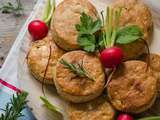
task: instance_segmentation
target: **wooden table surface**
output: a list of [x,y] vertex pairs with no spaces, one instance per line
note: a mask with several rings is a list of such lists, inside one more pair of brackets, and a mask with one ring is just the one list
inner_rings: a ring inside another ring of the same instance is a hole
[[[22,16],[18,17],[16,17],[12,14],[4,14],[0,13],[0,66],[2,65],[5,60],[12,45],[15,40],[17,35],[18,35],[20,29],[29,15],[33,8],[37,0],[21,0],[24,8],[24,12]],[[150,7],[152,11],[155,25],[156,27],[160,28],[160,4],[156,4],[159,2],[160,2],[159,0],[144,0]],[[0,0],[0,6],[1,6],[9,0]],[[16,1],[14,0],[10,0],[11,2]],[[109,0],[111,1],[113,0]]]
[[[2,14],[0,11],[0,66],[2,65],[6,58],[9,52],[9,51],[13,44],[20,30],[20,29],[29,15],[31,11],[32,11],[35,4],[37,0],[21,0],[22,3],[24,8],[23,15],[19,17],[17,17],[12,14]],[[9,0],[1,0],[0,1],[0,7],[4,4],[8,2]],[[15,0],[10,0],[11,2],[15,2]]]

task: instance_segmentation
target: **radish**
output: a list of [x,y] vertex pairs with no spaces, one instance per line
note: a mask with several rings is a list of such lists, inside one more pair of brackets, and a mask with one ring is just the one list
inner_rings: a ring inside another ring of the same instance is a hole
[[134,120],[134,118],[128,114],[122,113],[124,114],[120,114],[117,119],[118,120]]
[[48,32],[48,28],[46,24],[44,24],[46,23],[40,20],[33,20],[28,26],[28,30],[31,35],[33,39],[34,40],[38,40],[44,38],[46,35],[47,37]]
[[[107,7],[106,12],[106,18],[104,21],[103,13],[100,14],[102,14],[103,24],[102,35],[102,39],[99,44],[101,48],[102,46],[104,50],[101,52],[100,57],[103,64],[106,68],[113,68],[119,65],[122,61],[123,55],[123,51],[120,49],[122,48],[114,47],[115,44],[119,44],[126,45],[133,42],[137,40],[143,40],[143,36],[144,36],[142,29],[139,26],[135,25],[129,25],[121,27],[119,25],[119,21],[122,9],[120,8],[116,10],[110,7]],[[105,46],[105,50],[104,48]]]
[[100,55],[100,59],[102,63],[104,66],[104,67],[109,68],[113,68],[120,64],[122,61],[123,56],[123,52],[121,48],[117,47],[109,47],[111,48],[107,48],[102,51]]
[[28,28],[28,30],[31,35],[33,39],[34,40],[38,40],[43,38],[47,36],[48,32],[49,27],[48,29],[48,27],[50,23],[50,21],[52,17],[53,13],[55,9],[55,0],[47,0],[47,5],[46,3],[44,14],[42,20],[33,20],[33,21],[29,23]]
[[[106,23],[105,25],[103,21],[104,26],[103,33],[103,43],[105,48],[100,54],[100,59],[102,63],[105,66],[103,67],[110,68],[114,68],[119,65],[122,61],[123,56],[123,52],[121,48],[117,47],[114,47],[115,41],[116,43],[116,38],[118,29],[118,25],[120,14],[120,10],[118,11],[114,11],[112,8],[108,7],[107,8],[106,14],[107,12],[106,19]],[[113,26],[114,25],[116,26]]]

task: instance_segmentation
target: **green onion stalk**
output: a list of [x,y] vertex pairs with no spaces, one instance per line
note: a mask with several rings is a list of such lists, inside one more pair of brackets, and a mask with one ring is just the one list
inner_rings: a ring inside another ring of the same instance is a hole
[[103,40],[105,48],[108,48],[114,46],[116,38],[117,32],[119,28],[119,21],[121,13],[121,9],[120,8],[117,10],[112,9],[114,8],[108,7],[106,9],[106,15],[105,22],[103,26],[104,26],[103,29]]
[[50,23],[51,19],[53,15],[53,13],[55,10],[56,5],[55,0],[47,0],[47,1],[44,12],[43,14],[44,14],[42,18],[42,19],[48,26]]

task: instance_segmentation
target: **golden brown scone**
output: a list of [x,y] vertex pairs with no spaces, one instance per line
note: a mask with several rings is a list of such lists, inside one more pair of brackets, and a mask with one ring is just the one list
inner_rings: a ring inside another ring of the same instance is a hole
[[80,22],[80,16],[82,12],[84,12],[89,15],[93,18],[97,18],[98,14],[95,7],[87,0],[65,0],[59,4],[56,9],[54,13],[54,16],[51,23],[51,29],[53,36],[55,39],[55,41],[59,47],[60,46],[63,49],[68,51],[69,50],[73,50],[78,49],[80,48],[77,42],[77,32],[75,26],[77,24]]
[[[27,63],[30,71],[34,77],[38,80],[47,84],[54,84],[52,72],[52,68],[55,67],[58,60],[65,52],[61,49],[57,47],[55,43],[53,41],[51,37],[52,36],[47,36],[47,37],[41,40],[40,40],[33,42],[33,43],[28,54],[27,59]],[[43,80],[44,76],[46,67],[47,65],[50,53],[50,45],[51,47],[51,58],[49,62],[49,64],[45,78],[44,82]]]
[[[151,69],[153,70],[154,74],[157,78],[157,84],[158,96],[160,96],[160,55],[153,53],[151,53],[150,56],[150,63],[149,64]],[[146,61],[147,61],[148,57],[147,59],[147,54],[143,54],[141,57],[141,60]]]
[[[83,51],[82,51],[78,50],[80,51],[75,51],[69,52],[63,55],[59,60],[59,61],[56,66],[56,73],[54,81],[55,81],[55,85],[59,94],[65,99],[72,102],[79,103],[85,102],[91,100],[95,98],[101,94],[103,90],[105,82],[105,75],[100,61],[99,58],[94,55],[91,55]],[[92,78],[94,78],[95,81],[92,80],[86,77],[80,77],[75,74],[70,70],[66,68],[65,67],[64,65],[60,63],[60,60],[63,60],[61,59],[65,60],[70,63],[82,63],[83,61],[83,66],[84,68]]]
[[[138,25],[143,30],[144,34],[144,38],[149,44],[151,39],[150,39],[153,27],[152,18],[151,12],[150,11],[148,7],[139,0],[116,0],[116,2],[111,5],[115,8],[122,7],[122,13],[120,19],[120,24],[121,26],[128,25]],[[124,59],[131,59],[135,58],[143,53],[145,49],[145,46],[143,42],[141,41],[136,41],[136,42],[125,45],[117,45],[119,46],[123,49],[124,53]]]
[[71,103],[68,105],[68,110],[69,120],[114,120],[114,118],[115,112],[113,108],[107,100],[106,100],[107,98],[103,96],[102,96],[100,97],[99,97],[91,101],[84,103],[79,104]]
[[144,111],[151,107],[151,106],[154,102],[157,94],[156,89],[157,80],[153,73],[153,72],[149,67],[147,71],[146,68],[147,64],[146,63],[142,61],[132,60],[133,61],[129,61],[125,62],[118,68],[117,69],[112,78],[112,79],[107,88],[109,98],[112,104],[117,110],[132,113],[139,113]]

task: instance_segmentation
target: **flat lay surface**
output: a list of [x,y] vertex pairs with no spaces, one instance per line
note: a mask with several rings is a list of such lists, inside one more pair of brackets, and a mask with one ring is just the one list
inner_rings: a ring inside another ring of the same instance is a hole
[[[57,86],[59,83],[54,80],[56,88],[49,86],[44,86],[44,90],[43,92],[42,84],[34,79],[36,79],[31,75],[27,65],[28,53],[31,45],[31,38],[27,31],[27,27],[29,22],[34,19],[42,18],[42,9],[44,9],[44,5],[46,2],[46,0],[38,0],[38,2],[34,1],[28,1],[22,0],[22,5],[23,3],[26,9],[23,15],[17,18],[13,15],[9,14],[0,14],[0,31],[0,65],[4,67],[0,71],[0,78],[12,85],[10,85],[7,85],[7,83],[1,81],[2,85],[0,83],[0,97],[2,97],[3,101],[7,101],[12,94],[15,89],[17,89],[11,86],[15,86],[15,87],[24,89],[25,91],[29,92],[28,100],[29,100],[28,106],[32,108],[32,111],[38,120],[59,120],[63,119],[61,115],[54,114],[46,109],[42,104],[39,97],[44,95],[44,91],[49,100],[54,104],[60,108],[60,112],[63,113],[64,119],[68,118],[68,114],[66,113],[67,109],[68,102],[64,101],[60,96],[64,97],[67,100],[71,101],[71,94],[74,99],[74,102],[80,101],[76,97],[77,93],[76,92],[80,93],[80,90],[75,87],[74,95],[71,88],[75,85],[80,86],[84,84],[84,80],[79,79],[79,78],[69,71],[68,72],[68,78],[72,80],[76,79],[76,81],[70,82],[70,80],[66,84],[64,80],[63,86],[65,88],[59,88],[63,85]],[[159,15],[160,7],[158,0],[153,1],[151,0],[142,0],[147,4],[151,10],[154,24],[153,37],[152,36],[153,41],[150,47],[151,52],[159,54],[160,52],[160,48],[159,50],[160,44],[159,40],[160,28],[160,13]],[[133,96],[131,95],[128,97],[128,88],[130,85],[132,90],[132,83],[128,83],[124,89],[126,90],[126,102],[131,103],[129,102],[134,96],[136,100],[141,94],[134,94],[140,91],[146,92],[151,89],[146,85],[150,82],[144,82],[147,87],[143,90],[142,89],[139,82],[134,82],[134,78],[129,78],[133,80],[133,92]],[[152,108],[138,115],[141,116],[160,115],[160,110],[158,107],[160,104],[160,100],[158,97]],[[105,9],[106,5],[110,5],[115,0],[91,0],[91,2],[96,7],[98,12]],[[95,75],[94,72],[90,75],[92,76],[82,75],[88,78],[85,80],[88,83],[85,87],[87,93],[90,86],[92,89],[92,78]],[[35,119],[29,109],[26,109],[24,112],[25,115],[24,120],[33,120]],[[45,73],[43,69],[45,69],[45,64],[47,63],[47,59],[44,60],[44,65],[41,72],[42,74],[40,82],[43,82],[45,77]],[[57,75],[53,74],[53,76],[58,78],[56,75],[62,77],[64,76],[58,73],[54,67],[58,66],[53,66],[53,71]],[[113,91],[117,89],[115,85],[122,84],[114,81],[109,86],[113,84]],[[92,57],[87,55],[83,58],[84,60],[84,65],[87,63],[85,59],[89,59]],[[149,108],[151,104],[150,101],[154,102],[155,98],[154,95],[150,97],[154,100],[148,100]],[[134,106],[128,104],[128,109],[124,108],[126,110],[130,111]],[[42,56],[50,56],[50,49],[46,50],[48,54]],[[114,92],[115,99],[119,99],[119,96]],[[137,109],[139,109],[139,107],[135,100],[132,105],[136,104],[138,106]],[[88,108],[89,112],[92,108],[88,104]],[[69,90],[69,88],[71,92],[66,92],[65,87]],[[56,5],[62,1],[56,0]],[[0,107],[3,107],[2,103],[4,102],[0,101]],[[39,49],[37,46],[36,49],[44,51],[44,46],[43,49]],[[55,65],[54,61],[48,64]],[[34,11],[32,11],[35,4],[36,4]],[[58,94],[57,94],[56,90],[58,86]],[[86,99],[86,101],[94,98],[90,97],[92,98]],[[119,103],[114,107],[119,110],[120,109],[116,107]],[[75,111],[80,108],[75,107]],[[60,77],[59,82],[63,81]],[[65,66],[64,71],[65,75],[66,69]],[[0,1],[0,2],[4,3],[4,0]],[[93,72],[89,69],[89,73]],[[51,71],[52,68],[49,68],[49,71]],[[137,91],[134,91],[134,86]],[[63,94],[61,89],[64,89]],[[97,71],[95,67],[95,74]],[[31,12],[30,18],[28,17]],[[96,96],[101,93],[100,91]],[[20,28],[23,27],[20,32]],[[17,34],[18,35],[17,40],[16,38]],[[55,56],[58,58],[61,56]],[[78,59],[78,55],[75,59]],[[138,70],[139,71],[138,67],[135,69]],[[4,87],[3,85],[7,86],[9,87]],[[157,85],[153,85],[154,88]],[[122,95],[124,92],[122,89]],[[92,112],[88,113],[92,115]],[[14,46],[13,44],[16,39]],[[6,60],[8,53],[9,55]],[[157,71],[155,76],[158,74]],[[25,23],[26,19],[28,21]],[[81,68],[80,64],[76,64],[80,66]],[[141,80],[144,76],[141,78],[139,77]],[[47,43],[50,45],[50,42]],[[34,53],[31,55],[34,56]],[[65,80],[67,77],[64,77]],[[89,88],[87,85],[90,85]],[[11,52],[9,53],[9,49]],[[69,60],[69,58],[65,57]],[[87,64],[86,67],[88,69]],[[86,117],[82,115],[84,118]],[[76,60],[72,61],[75,62]],[[109,113],[106,114],[110,115]],[[38,54],[41,55],[41,53]],[[63,67],[63,65],[60,66]],[[83,97],[83,95],[80,96]],[[114,102],[111,103],[114,104]]]
[[[28,17],[33,9],[34,5],[35,5],[37,0],[21,0],[22,4],[23,4],[24,10],[22,16],[17,17],[12,14],[4,14],[0,12],[0,52],[1,50],[0,55],[0,64],[1,66],[4,62],[9,52],[9,51],[13,44],[17,36],[18,35],[21,28],[25,22],[25,21]],[[0,7],[8,2],[8,1],[15,2],[14,0],[0,0]]]
[[[4,14],[0,13],[0,52],[0,65],[2,65],[6,58],[8,54],[10,49],[14,42],[18,34],[20,29],[29,15],[31,11],[32,11],[35,4],[37,0],[21,0],[25,10],[23,15],[19,17],[16,17],[12,14]],[[144,0],[151,8],[153,14],[155,25],[156,28],[157,26],[160,30],[160,15],[159,13],[160,9],[159,5],[160,6],[158,2],[160,1],[156,0],[154,1],[150,0]],[[6,0],[1,0],[0,2],[0,6],[1,5],[7,2],[6,1]],[[115,1],[113,0],[103,0],[106,1]]]

